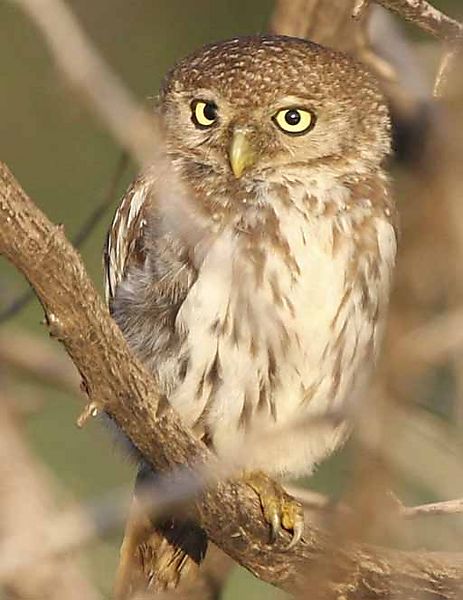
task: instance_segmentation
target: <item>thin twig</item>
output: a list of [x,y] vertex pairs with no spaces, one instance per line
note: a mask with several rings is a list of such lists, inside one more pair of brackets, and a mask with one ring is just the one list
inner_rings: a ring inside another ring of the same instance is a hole
[[406,334],[398,341],[397,345],[400,356],[407,357],[407,359],[417,360],[431,364],[437,364],[441,363],[462,350],[463,346],[463,308],[457,308],[435,317],[419,327]]
[[462,46],[453,45],[446,49],[440,62],[439,68],[436,77],[433,92],[434,97],[440,98],[444,95],[444,91],[447,89],[450,78],[450,74],[455,71],[457,61],[462,59]]
[[0,335],[0,364],[23,377],[28,377],[75,394],[79,392],[79,376],[74,366],[67,356],[57,348],[41,338],[29,334],[24,331],[8,329],[2,331]]
[[[457,62],[457,56],[460,55],[463,43],[463,24],[448,16],[443,12],[437,9],[425,0],[375,0],[382,6],[395,12],[405,19],[444,42],[446,48],[435,79],[434,92],[434,97],[442,97],[449,77],[449,73],[453,70]],[[364,4],[359,0],[360,6]],[[360,7],[356,5],[355,10]]]
[[[413,506],[405,506],[395,494],[389,492],[389,496],[392,500],[398,516],[405,519],[413,519],[419,517],[428,517],[446,515],[455,515],[463,513],[463,499],[457,499]],[[311,511],[326,511],[333,512],[352,513],[352,508],[346,504],[335,502],[327,496],[306,488],[301,488],[297,486],[290,485],[285,487],[286,490],[300,501],[305,509]]]
[[406,519],[412,519],[417,517],[430,516],[452,515],[461,514],[463,513],[463,499],[457,499],[453,500],[431,503],[409,507],[403,505],[400,511],[400,516]]
[[160,135],[155,116],[145,111],[104,61],[94,47],[89,37],[85,35],[71,11],[62,0],[12,0],[26,13],[37,27],[49,46],[52,58],[74,91],[101,120],[116,139],[141,166],[151,165],[153,161],[160,160]]

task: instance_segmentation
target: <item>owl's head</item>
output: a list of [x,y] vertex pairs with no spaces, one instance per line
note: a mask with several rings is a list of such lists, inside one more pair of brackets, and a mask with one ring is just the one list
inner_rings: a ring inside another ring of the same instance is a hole
[[360,65],[345,55],[304,40],[280,36],[263,35],[235,39],[207,46],[183,60],[167,75],[160,96],[160,112],[165,129],[168,151],[190,179],[204,182],[213,177],[215,184],[225,189],[239,180],[241,184],[283,177],[294,177],[295,171],[328,168],[341,173],[369,171],[376,169],[389,150],[390,141],[388,112],[382,95],[373,77]]

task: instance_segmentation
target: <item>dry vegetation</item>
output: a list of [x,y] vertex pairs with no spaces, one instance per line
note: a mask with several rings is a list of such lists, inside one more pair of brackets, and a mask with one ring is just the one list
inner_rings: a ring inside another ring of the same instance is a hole
[[[90,282],[79,257],[59,227],[52,225],[27,196],[6,166],[0,163],[0,253],[24,273],[41,301],[51,335],[61,341],[79,371],[88,402],[80,420],[81,424],[105,408],[151,463],[166,476],[150,500],[160,511],[194,498],[203,526],[215,546],[196,584],[161,597],[172,598],[217,598],[234,559],[264,580],[301,597],[346,600],[374,599],[435,600],[463,598],[463,553],[425,552],[415,546],[406,551],[384,547],[391,532],[407,528],[404,521],[422,519],[424,529],[429,526],[449,548],[460,534],[457,513],[463,513],[460,429],[463,410],[463,278],[462,171],[463,89],[462,62],[463,26],[434,9],[424,0],[382,0],[378,2],[438,38],[442,59],[436,76],[435,97],[424,98],[409,83],[407,69],[414,69],[414,47],[389,43],[397,38],[408,44],[387,13],[372,3],[349,0],[278,0],[271,23],[272,31],[302,36],[351,52],[375,70],[388,94],[402,145],[395,164],[397,195],[401,198],[402,240],[385,349],[365,410],[358,416],[351,481],[341,503],[334,506],[325,498],[304,490],[292,490],[306,505],[308,516],[304,543],[286,552],[284,536],[274,546],[268,545],[268,532],[252,490],[232,477],[241,459],[222,465],[188,432],[158,394],[149,375],[133,357]],[[19,372],[78,393],[79,379],[61,355],[21,331],[10,332],[0,337],[1,382],[0,447],[0,480],[10,485],[0,487],[0,585],[8,599],[98,598],[100,596],[75,562],[71,551],[122,522],[127,495],[119,492],[89,507],[79,506],[65,513],[56,512],[50,475],[26,447],[14,397],[8,397],[7,380]],[[142,164],[156,162],[171,185],[177,185],[162,155],[156,123],[137,103],[107,67],[61,0],[16,0],[16,4],[34,21],[50,48],[50,55],[77,97],[95,112],[117,141]],[[398,488],[395,477],[399,472],[427,486],[439,502],[417,507],[405,507],[391,491]],[[439,396],[439,375],[445,370],[450,384],[454,425],[432,413],[428,399],[432,385]],[[449,528],[438,520],[440,514],[450,514],[455,520]],[[174,467],[176,474],[173,482],[168,474]]]

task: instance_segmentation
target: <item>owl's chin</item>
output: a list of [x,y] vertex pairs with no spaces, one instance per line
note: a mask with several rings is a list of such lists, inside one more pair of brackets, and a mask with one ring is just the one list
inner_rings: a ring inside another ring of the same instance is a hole
[[243,172],[240,177],[236,177],[226,161],[218,162],[182,159],[180,172],[182,179],[188,183],[196,202],[208,211],[215,214],[217,210],[241,214],[249,209],[263,208],[272,203],[272,198],[276,192],[287,197],[288,189],[293,189],[295,196],[292,200],[296,200],[301,189],[311,189],[314,196],[323,197],[327,194],[336,198],[339,193],[339,188],[346,176],[363,173],[359,161],[351,161],[345,157],[333,156],[324,156],[319,159],[291,162],[283,160],[271,165],[263,162]]

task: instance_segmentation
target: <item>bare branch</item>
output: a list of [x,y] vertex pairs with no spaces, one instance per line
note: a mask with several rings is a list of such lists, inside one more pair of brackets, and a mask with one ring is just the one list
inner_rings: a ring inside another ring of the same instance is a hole
[[[392,500],[398,516],[405,519],[410,519],[427,516],[455,515],[463,513],[463,499],[457,499],[413,506],[405,506],[395,494],[390,493],[389,496]],[[287,491],[296,498],[301,501],[305,510],[312,511],[317,510],[333,512],[352,513],[352,508],[346,505],[334,502],[328,497],[308,489],[291,486],[286,486]]]
[[379,4],[390,10],[395,12],[405,19],[441,40],[441,41],[450,43],[463,41],[463,25],[454,19],[451,18],[441,11],[437,9],[425,0],[374,0]]
[[460,57],[463,41],[463,24],[448,16],[425,0],[376,0],[376,2],[386,8],[395,12],[405,19],[444,42],[446,47],[439,67],[434,86],[434,97],[441,97],[448,81],[450,72],[454,69],[459,55]]
[[82,31],[68,7],[60,0],[13,0],[31,19],[46,40],[53,58],[65,79],[88,106],[102,121],[120,144],[142,165],[151,164],[154,159],[160,161],[160,135],[155,117],[143,110],[133,96],[118,79],[95,50],[91,41]]
[[456,62],[462,58],[462,47],[453,44],[445,51],[440,63],[434,86],[433,95],[437,98],[443,97],[443,93],[447,88],[451,73],[456,70]]
[[400,510],[400,516],[407,519],[425,516],[430,516],[453,515],[463,513],[463,499],[456,499],[447,501],[432,503],[409,507],[403,505]]
[[79,377],[75,368],[65,354],[36,336],[31,335],[21,331],[5,329],[0,335],[0,364],[9,368],[12,372],[17,372],[47,384],[75,393],[79,392]]
[[401,358],[409,360],[416,360],[430,364],[439,364],[461,351],[463,347],[463,308],[457,308],[435,317],[426,323],[404,335],[398,342],[398,351]]

